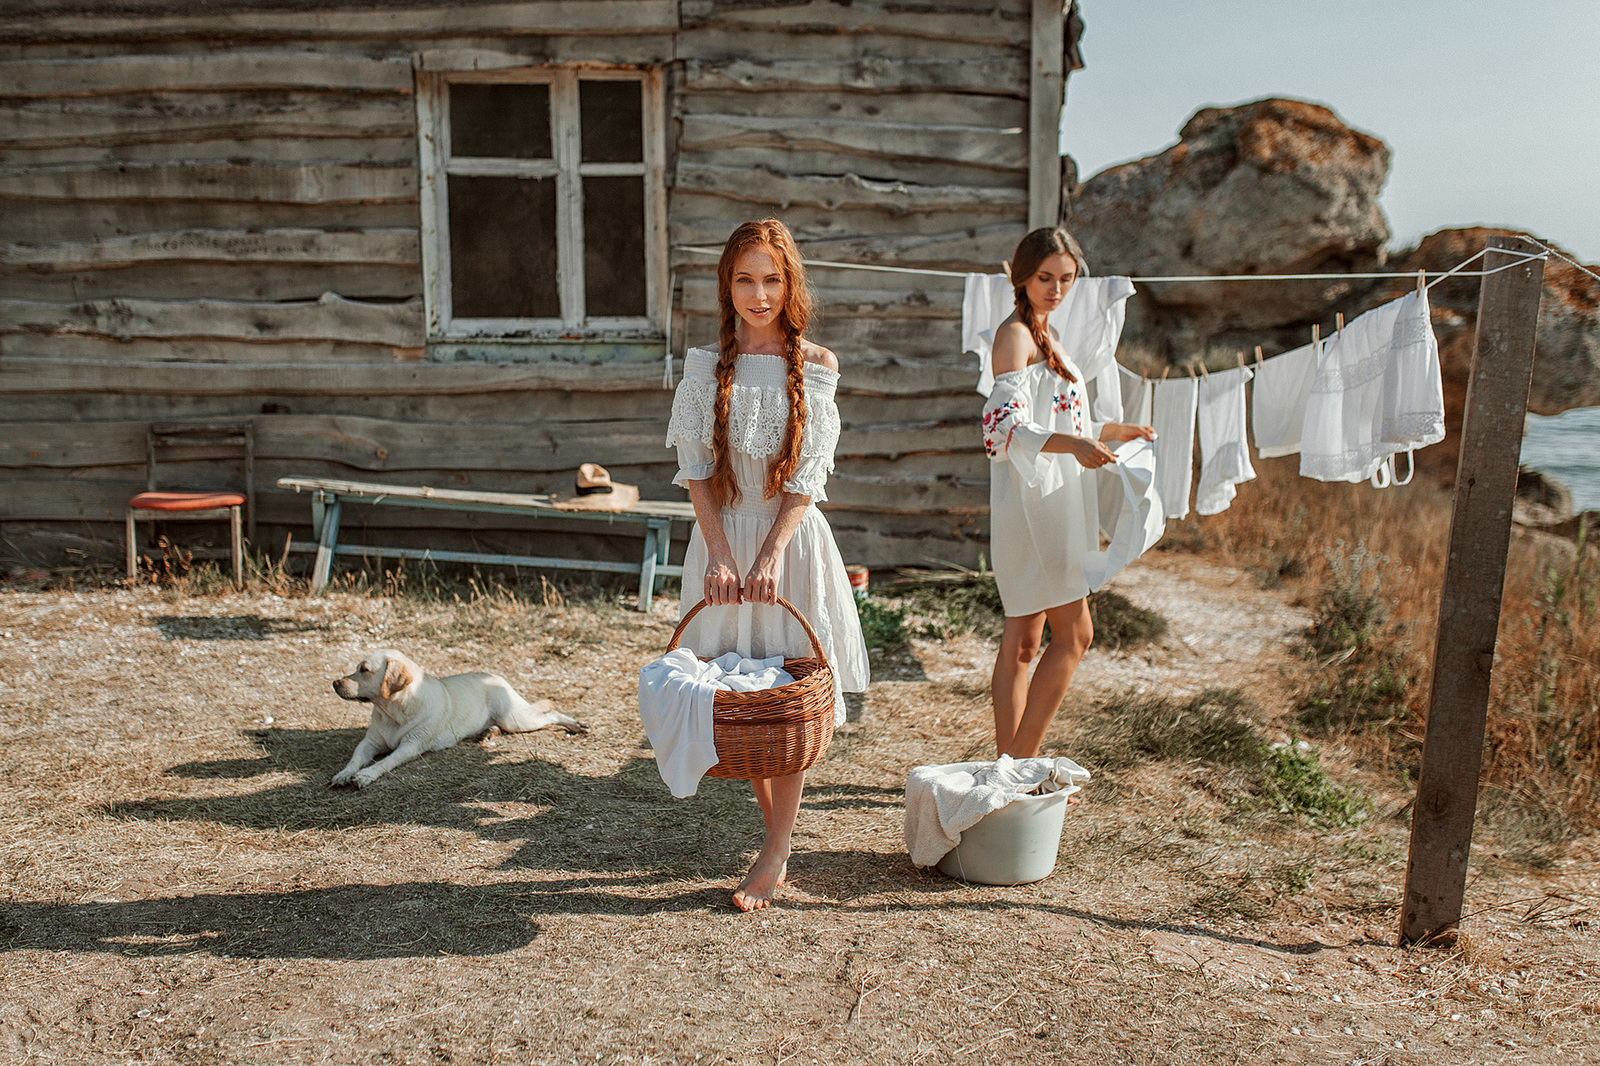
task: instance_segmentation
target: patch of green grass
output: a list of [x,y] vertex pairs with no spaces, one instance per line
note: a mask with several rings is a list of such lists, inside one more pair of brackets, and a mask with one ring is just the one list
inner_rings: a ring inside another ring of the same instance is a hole
[[1313,623],[1302,640],[1306,654],[1328,660],[1327,669],[1304,699],[1298,717],[1300,727],[1323,737],[1352,729],[1387,729],[1409,716],[1404,700],[1412,679],[1403,630],[1389,622],[1388,608],[1381,594],[1381,568],[1390,562],[1389,558],[1371,553],[1360,543],[1348,553],[1342,540],[1327,554],[1331,574],[1316,603]]
[[1308,649],[1315,655],[1326,656],[1361,650],[1379,637],[1387,620],[1387,610],[1381,595],[1381,566],[1389,561],[1387,557],[1369,552],[1362,542],[1347,553],[1345,543],[1341,540],[1327,555],[1330,566],[1330,578],[1316,604],[1314,621],[1304,639]]
[[1203,762],[1231,771],[1232,807],[1243,810],[1263,810],[1328,826],[1348,826],[1365,818],[1370,807],[1359,794],[1330,780],[1315,749],[1294,743],[1274,747],[1260,735],[1252,721],[1258,712],[1250,700],[1235,689],[1211,688],[1184,701],[1154,696],[1119,696],[1100,704],[1085,730],[1082,751],[1090,765],[1112,770],[1126,769],[1146,761]]
[[947,639],[969,632],[988,637],[998,636],[1003,629],[1004,613],[996,581],[991,573],[981,571],[954,577],[929,578],[904,590],[902,598],[910,613],[924,620],[919,630],[920,635],[938,639]]
[[1266,806],[1282,814],[1297,815],[1314,824],[1343,827],[1365,819],[1369,806],[1355,791],[1336,784],[1329,779],[1315,750],[1292,743],[1271,750],[1264,763],[1260,797]]
[[908,644],[910,636],[905,625],[907,610],[905,606],[893,604],[885,600],[870,595],[856,602],[864,639],[868,648],[897,648]]
[[1106,589],[1088,596],[1088,604],[1094,628],[1094,644],[1109,649],[1124,649],[1160,640],[1170,629],[1166,618],[1153,610],[1137,606],[1115,590]]

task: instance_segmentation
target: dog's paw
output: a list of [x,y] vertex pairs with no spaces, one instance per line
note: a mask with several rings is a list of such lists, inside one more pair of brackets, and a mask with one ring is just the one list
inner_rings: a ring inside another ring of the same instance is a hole
[[354,772],[349,770],[342,770],[333,776],[330,782],[330,787],[342,787],[350,784],[354,776]]
[[358,789],[363,789],[375,781],[381,774],[373,772],[369,767],[354,774],[352,781]]
[[589,727],[585,724],[569,717],[564,716],[559,724],[564,728],[569,735],[587,734],[590,732]]

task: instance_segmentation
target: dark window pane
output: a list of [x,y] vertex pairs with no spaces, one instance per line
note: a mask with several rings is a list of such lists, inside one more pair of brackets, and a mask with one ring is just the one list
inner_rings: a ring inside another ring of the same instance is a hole
[[555,179],[451,176],[448,181],[452,301],[454,317],[527,318],[560,318],[557,276]]
[[612,316],[643,316],[647,315],[644,204],[644,181],[638,177],[590,177],[583,180],[584,208],[586,313],[589,317]]
[[642,137],[642,83],[635,81],[602,81],[579,80],[582,162],[639,162],[643,160]]
[[455,83],[450,86],[451,155],[459,157],[482,157],[552,159],[552,150],[549,85],[543,84],[491,84]]

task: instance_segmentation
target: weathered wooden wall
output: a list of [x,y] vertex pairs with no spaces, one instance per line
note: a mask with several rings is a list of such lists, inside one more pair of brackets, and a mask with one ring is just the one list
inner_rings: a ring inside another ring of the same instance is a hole
[[[714,259],[684,249],[719,245],[739,220],[776,214],[791,225],[809,258],[993,272],[1024,230],[1028,213],[1030,0],[800,0],[785,4],[663,0],[442,4],[401,0],[344,11],[285,0],[259,0],[203,11],[170,0],[30,1],[0,31],[0,530],[92,531],[114,546],[125,498],[142,486],[145,423],[243,415],[255,421],[264,548],[309,535],[307,501],[271,488],[286,473],[534,492],[565,487],[577,463],[596,460],[649,495],[676,498],[671,454],[661,446],[669,404],[656,349],[607,344],[533,346],[515,362],[424,336],[413,63],[624,63],[667,68],[674,348],[715,341]],[[822,316],[813,336],[841,356],[845,430],[828,510],[846,557],[872,564],[974,561],[986,545],[987,470],[975,427],[974,370],[959,348],[961,279],[820,269],[812,272]],[[494,534],[500,550],[523,550],[503,524],[453,513],[383,510],[369,521],[399,528],[385,536],[445,546]],[[193,484],[220,473],[199,463],[181,472]]]

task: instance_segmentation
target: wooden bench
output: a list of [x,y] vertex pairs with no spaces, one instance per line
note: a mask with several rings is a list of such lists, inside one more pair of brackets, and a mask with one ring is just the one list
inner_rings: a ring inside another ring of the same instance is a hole
[[[311,493],[312,526],[319,543],[295,549],[317,553],[310,588],[316,592],[327,585],[334,555],[360,556],[364,558],[402,558],[531,567],[639,574],[638,609],[649,612],[658,579],[682,574],[682,567],[667,563],[672,521],[693,522],[693,506],[687,502],[644,500],[624,512],[559,509],[548,495],[468,491],[314,478],[286,477],[277,480],[278,487]],[[339,543],[340,512],[344,503],[428,508],[644,526],[644,549],[641,563],[346,544]]]

